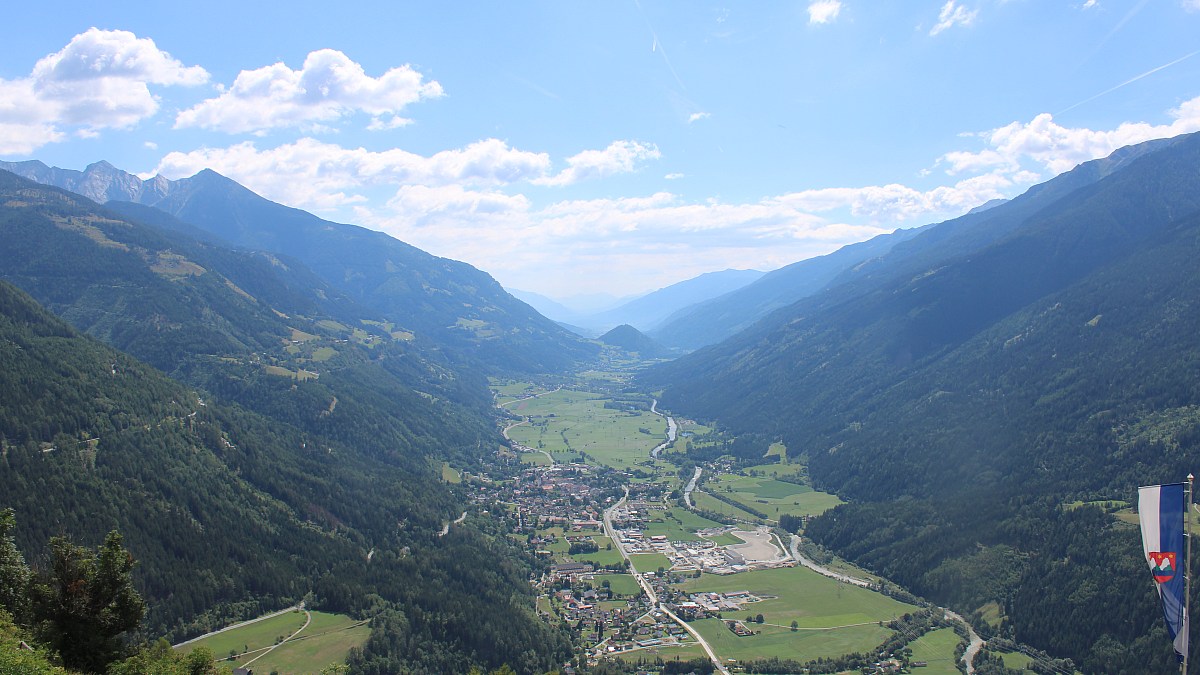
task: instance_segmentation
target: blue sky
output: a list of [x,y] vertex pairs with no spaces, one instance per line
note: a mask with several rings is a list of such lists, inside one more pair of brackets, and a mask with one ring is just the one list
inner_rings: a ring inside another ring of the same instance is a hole
[[1031,185],[1123,145],[1200,129],[1200,0],[937,0],[738,3],[614,0],[602,2],[427,3],[294,2],[281,9],[251,2],[209,2],[194,11],[173,3],[25,3],[8,8],[0,33],[0,157],[78,169],[103,158],[133,173],[181,178],[210,167],[270,198],[336,220],[384,230],[427,251],[475,264],[508,286],[560,297],[602,291],[623,295],[649,291],[714,269],[772,269],[876,234],[953,217],[991,198],[1015,196]]

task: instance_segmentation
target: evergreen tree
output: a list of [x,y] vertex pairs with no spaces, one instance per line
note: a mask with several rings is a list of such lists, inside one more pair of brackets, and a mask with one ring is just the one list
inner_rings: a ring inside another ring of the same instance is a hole
[[61,655],[65,667],[89,672],[102,672],[125,651],[122,634],[137,628],[147,608],[132,584],[133,557],[123,548],[121,535],[113,530],[95,553],[58,536],[51,540],[52,560],[50,568],[39,573],[32,587],[33,616],[41,638]]
[[10,613],[18,622],[24,618],[28,606],[27,595],[31,572],[15,542],[14,532],[16,523],[14,511],[10,508],[0,511],[0,607]]

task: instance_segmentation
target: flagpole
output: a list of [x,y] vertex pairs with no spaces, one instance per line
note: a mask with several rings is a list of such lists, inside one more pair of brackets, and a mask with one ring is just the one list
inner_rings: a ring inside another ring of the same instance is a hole
[[1187,491],[1187,502],[1185,510],[1185,529],[1187,553],[1185,565],[1184,630],[1189,632],[1184,641],[1188,646],[1184,654],[1182,669],[1182,675],[1188,675],[1188,664],[1191,647],[1190,640],[1190,620],[1189,613],[1191,576],[1191,552],[1192,548],[1191,529],[1194,479],[1194,475],[1189,473],[1187,477],[1188,484]]

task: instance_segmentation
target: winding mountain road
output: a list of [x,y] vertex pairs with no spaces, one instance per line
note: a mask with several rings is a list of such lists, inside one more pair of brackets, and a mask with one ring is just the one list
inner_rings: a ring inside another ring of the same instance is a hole
[[790,544],[790,552],[793,559],[803,566],[812,570],[824,576],[864,588],[868,588],[872,585],[869,581],[850,576],[833,571],[809,559],[798,551],[798,547],[800,543],[801,539],[798,535],[792,534]]

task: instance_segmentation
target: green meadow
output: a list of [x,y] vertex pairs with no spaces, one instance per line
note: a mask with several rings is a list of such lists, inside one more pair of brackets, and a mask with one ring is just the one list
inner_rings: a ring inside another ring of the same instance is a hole
[[645,649],[637,649],[615,655],[615,659],[631,664],[645,663],[647,667],[652,667],[660,659],[665,662],[676,661],[687,661],[698,658],[708,659],[707,654],[699,644],[692,640],[683,644],[658,646]]
[[648,554],[632,554],[628,556],[635,570],[641,573],[657,571],[658,567],[669,569],[671,565],[669,558],[665,555],[660,553],[652,553]]
[[752,630],[759,631],[756,635],[739,637],[727,628],[723,620],[713,618],[694,621],[690,624],[706,639],[720,658],[742,661],[774,657],[804,661],[824,657],[834,657],[853,652],[872,649],[884,641],[890,633],[888,629],[872,624],[825,630],[804,630],[792,631],[787,627],[747,624]]
[[585,453],[597,463],[617,468],[628,468],[649,460],[649,451],[665,439],[666,424],[662,418],[645,411],[621,410],[603,407],[609,399],[599,394],[564,389],[530,399],[517,401],[506,406],[508,410],[529,417],[529,424],[513,427],[508,433],[516,443],[557,454],[566,452]]
[[746,590],[760,597],[769,596],[773,598],[747,605],[747,612],[751,614],[763,613],[767,623],[789,626],[794,619],[801,628],[824,628],[890,620],[916,608],[870,590],[838,582],[802,567],[793,567],[752,571],[726,576],[704,574],[700,578],[687,581],[679,586],[689,592],[706,591],[724,592]]
[[700,490],[697,490],[692,493],[692,499],[697,508],[737,519],[750,520],[755,520],[756,516],[742,509],[723,502]]
[[[652,511],[650,515],[651,521],[642,529],[646,536],[666,535],[669,541],[697,541],[701,539],[696,533],[697,530],[710,528],[721,527],[721,523],[710,520],[681,507]],[[741,543],[739,539],[736,543]]]
[[[816,491],[809,486],[780,480],[767,476],[722,475],[712,478],[704,483],[705,489],[730,498],[739,503],[767,514],[770,520],[777,521],[782,514],[799,515],[817,515],[843,502],[835,495]],[[725,505],[735,516],[738,510]]]
[[629,574],[620,573],[622,574],[612,574],[598,575],[594,578],[593,585],[596,587],[600,587],[604,581],[608,581],[610,585],[610,590],[616,595],[626,597],[634,597],[640,595],[642,592],[641,588],[635,579]]
[[[266,651],[278,642],[291,636],[305,624],[306,616],[304,612],[296,610],[275,617],[223,632],[181,647],[180,651],[187,653],[201,646],[208,647],[218,659],[217,664],[223,671],[229,671],[263,654],[249,666],[257,672],[277,672],[281,675],[310,673],[319,671],[327,666],[343,663],[350,648],[364,644],[371,631],[365,622],[357,621],[346,616],[311,611],[311,622],[299,634],[270,651]],[[232,652],[237,655],[232,661],[228,657]]]
[[[729,576],[704,575],[679,585],[686,591],[727,592],[745,590],[767,599],[743,605],[741,612],[727,614],[722,618],[742,620],[747,616],[764,615],[764,624],[747,624],[760,635],[737,637],[719,619],[706,619],[691,623],[713,645],[719,656],[741,660],[775,656],[800,660],[806,660],[872,649],[885,640],[891,631],[879,625],[916,608],[869,590],[837,582],[802,567],[753,571]],[[794,620],[800,630],[792,631],[790,625]]]
[[908,645],[912,652],[911,661],[925,661],[929,665],[920,671],[925,675],[958,675],[959,671],[956,666],[955,650],[961,639],[952,628],[944,628],[927,633]]

